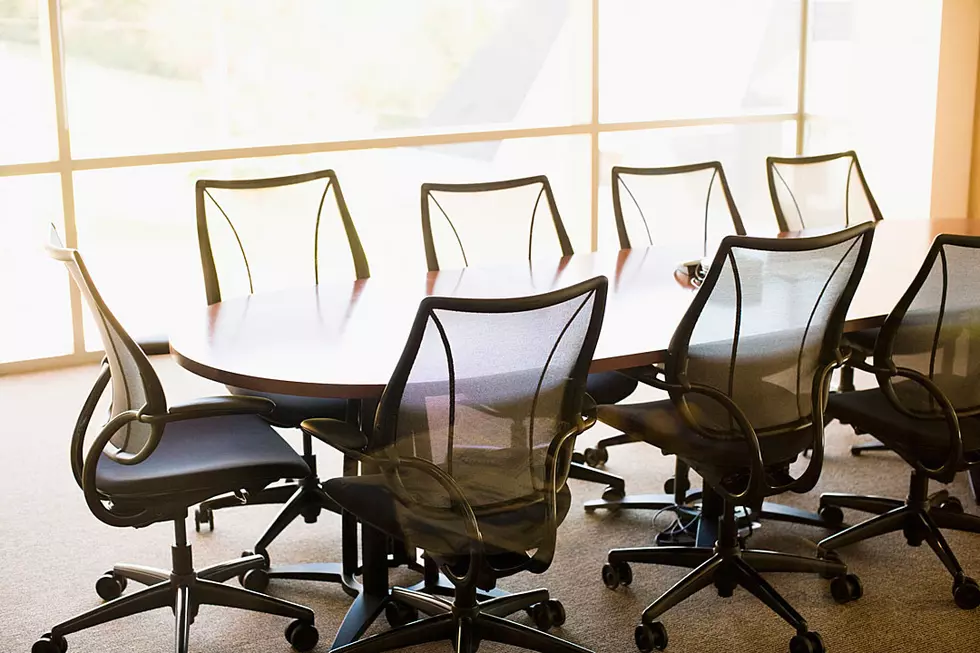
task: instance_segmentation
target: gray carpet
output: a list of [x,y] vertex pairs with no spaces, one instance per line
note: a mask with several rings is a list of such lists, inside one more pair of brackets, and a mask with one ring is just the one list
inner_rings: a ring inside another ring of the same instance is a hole
[[[3,452],[0,456],[0,563],[0,652],[29,651],[33,641],[54,623],[98,604],[94,580],[114,563],[125,561],[167,567],[172,531],[165,523],[141,530],[109,528],[91,516],[70,474],[68,448],[74,419],[95,375],[94,366],[63,371],[0,378],[0,414],[3,420]],[[844,561],[864,580],[865,597],[856,603],[840,607],[831,600],[826,581],[805,575],[773,574],[770,580],[810,622],[832,651],[980,651],[980,612],[960,612],[951,601],[949,576],[928,547],[908,548],[899,533],[843,550]],[[650,513],[584,514],[581,501],[599,496],[602,487],[573,481],[574,507],[559,532],[559,547],[553,568],[539,577],[524,573],[502,583],[505,590],[546,586],[567,608],[568,622],[555,633],[600,652],[635,651],[631,635],[642,608],[682,576],[684,570],[636,565],[634,585],[612,592],[602,585],[599,572],[608,548],[649,543],[658,525]],[[784,652],[792,632],[783,622],[741,589],[729,600],[706,590],[667,613],[663,620],[670,633],[669,652]],[[851,491],[904,497],[909,470],[895,455],[880,453],[853,459],[847,449],[857,439],[851,430],[836,423],[828,427],[827,463],[819,487],[809,495],[784,497],[784,503],[813,508],[819,491]],[[284,619],[204,606],[192,630],[193,652],[269,652],[290,650],[283,638]],[[124,651],[159,652],[172,651],[172,615],[164,609],[70,636],[72,653]],[[277,509],[259,506],[219,511],[214,532],[191,535],[198,567],[237,556],[254,541]],[[295,562],[337,559],[339,550],[338,519],[328,515],[315,525],[293,524],[271,548],[274,560]],[[671,472],[673,461],[646,445],[634,444],[612,449],[608,469],[625,475],[631,492],[656,492]],[[269,590],[280,596],[309,605],[315,610],[322,639],[317,651],[325,651],[350,601],[338,587],[282,581]],[[769,523],[750,539],[754,547],[809,553],[822,533],[811,528]],[[159,357],[156,362],[172,402],[222,391]],[[949,533],[948,538],[968,572],[980,578],[980,536]],[[322,475],[339,468],[337,455],[323,450],[319,463]],[[950,487],[975,512],[964,478]],[[581,439],[584,447],[606,431],[598,427]],[[412,649],[412,651],[449,651],[447,644]],[[398,571],[391,579],[415,580],[412,572]],[[512,650],[487,644],[480,651]]]

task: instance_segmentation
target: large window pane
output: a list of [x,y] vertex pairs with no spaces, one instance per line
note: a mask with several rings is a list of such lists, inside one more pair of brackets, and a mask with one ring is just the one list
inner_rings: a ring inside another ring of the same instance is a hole
[[805,153],[814,154],[852,149],[858,152],[865,175],[885,218],[925,218],[929,217],[935,131],[942,3],[883,0],[812,0],[806,100],[808,118]]
[[[424,274],[425,266],[420,225],[420,186],[423,181],[460,182],[500,179],[542,174],[550,176],[559,208],[575,249],[586,252],[589,247],[589,137],[574,136],[514,140],[416,148],[405,148],[80,172],[75,174],[76,210],[81,248],[109,306],[137,338],[167,333],[169,321],[188,309],[199,310],[205,302],[195,226],[194,181],[200,178],[242,178],[289,174],[329,167],[336,171],[374,276],[401,274]],[[93,349],[100,347],[93,324],[86,329],[86,345]]]
[[396,0],[236,0],[152,2],[147,1],[63,0],[68,80],[74,152],[86,156],[174,151],[346,139],[378,135],[488,127],[568,124],[588,119],[590,103],[589,0],[427,0],[413,3]]
[[708,0],[681,3],[676,0],[603,0],[600,4],[600,110],[603,121],[646,120],[796,111],[801,7],[799,0]]
[[599,207],[599,248],[619,248],[613,213],[610,180],[612,166],[659,167],[713,160],[721,161],[730,184],[733,198],[748,233],[772,235],[777,227],[768,190],[765,169],[765,157],[792,155],[795,147],[795,121],[664,129],[603,134],[600,139],[601,161]]
[[38,16],[38,0],[9,0],[0,3],[0,82],[3,88],[0,103],[0,164],[31,162],[54,159],[57,153],[52,78],[47,42],[40,38]]
[[62,264],[49,260],[43,247],[48,240],[49,224],[53,223],[60,229],[62,225],[60,184],[57,174],[0,178],[0,280],[0,304],[3,308],[4,319],[0,322],[0,363],[68,354],[73,350],[67,273]]

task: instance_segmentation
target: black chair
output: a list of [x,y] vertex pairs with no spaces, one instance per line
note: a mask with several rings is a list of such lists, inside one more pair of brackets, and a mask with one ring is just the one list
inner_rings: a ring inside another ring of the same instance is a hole
[[[797,630],[789,646],[793,653],[823,652],[820,637],[808,629],[807,622],[760,576],[760,572],[813,572],[832,578],[833,597],[842,603],[861,596],[860,583],[841,562],[744,549],[738,538],[735,507],[757,508],[766,497],[787,492],[807,493],[817,483],[823,460],[823,414],[832,371],[841,364],[839,344],[846,313],[865,266],[874,232],[870,224],[815,238],[767,239],[731,236],[723,240],[701,288],[675,332],[662,378],[653,385],[669,393],[669,399],[642,404],[599,407],[599,419],[684,460],[703,477],[705,513],[700,522],[706,526],[709,505],[722,514],[715,546],[613,549],[603,570],[603,581],[612,588],[632,581],[631,561],[694,568],[688,575],[646,608],[634,637],[640,651],[662,650],[667,644],[667,631],[658,619],[667,610],[712,583],[721,596],[730,596],[737,585],[746,588]],[[814,451],[804,472],[795,478],[788,468],[807,447]]]
[[[721,162],[712,161],[678,166],[645,168],[613,166],[611,176],[612,198],[620,249],[658,245],[687,245],[702,258],[710,256],[721,238],[732,233],[744,235],[745,229],[735,204]],[[608,461],[608,447],[633,442],[625,433],[600,440],[595,447],[583,451],[585,462],[593,467]],[[664,487],[668,494],[674,494],[675,484],[672,478]],[[661,502],[653,502],[659,510]]]
[[[421,220],[427,266],[430,271],[467,267],[473,264],[525,261],[540,257],[558,258],[572,255],[574,251],[559,213],[550,183],[545,175],[502,181],[458,184],[424,183],[421,188]],[[618,372],[589,374],[587,391],[597,403],[616,403],[628,397],[639,386],[636,380]],[[625,483],[622,478],[586,467],[582,454],[576,454],[572,472],[572,478],[608,485],[606,496],[613,498],[625,495]],[[444,218],[434,220],[433,215]]]
[[[606,297],[607,279],[598,277],[574,286],[533,297],[485,300],[432,297],[422,300],[402,356],[379,403],[374,429],[369,437],[337,420],[308,420],[302,427],[330,441],[378,473],[327,480],[325,488],[329,495],[362,521],[424,550],[456,588],[453,600],[395,587],[387,614],[395,629],[334,650],[338,652],[381,651],[450,639],[456,651],[470,653],[486,640],[539,651],[582,653],[587,649],[503,618],[519,610],[529,610],[542,630],[565,621],[564,608],[543,589],[479,600],[478,591],[492,588],[498,579],[523,571],[541,573],[551,566],[558,528],[572,501],[566,484],[575,437],[594,423],[594,407],[585,395],[586,376],[599,334]],[[418,612],[430,616],[418,621]]]
[[[325,170],[274,178],[225,180],[198,180],[195,187],[198,240],[208,305],[226,298],[287,287],[316,284],[330,275],[350,279],[362,279],[371,276],[366,257],[334,170]],[[228,495],[206,501],[194,512],[197,529],[206,524],[213,529],[213,510],[242,505],[285,504],[275,518],[252,548],[269,562],[268,546],[291,523],[301,516],[308,524],[316,521],[322,508],[339,513],[339,509],[321,490],[311,436],[304,432],[302,439],[302,455],[311,472],[303,476],[246,496]],[[353,521],[345,518],[344,564],[297,565],[258,570],[242,578],[249,588],[264,592],[270,578],[283,578],[340,582],[349,594],[356,594],[356,538]],[[266,418],[276,426],[297,428],[303,420],[312,417],[348,418],[348,403],[342,399],[300,397],[229,387],[233,394],[271,398],[277,408]],[[356,473],[354,461],[345,461],[346,473]]]
[[912,468],[908,498],[904,500],[843,494],[824,494],[819,501],[823,510],[854,509],[878,515],[819,542],[820,551],[830,553],[851,544],[894,531],[902,531],[910,547],[927,542],[954,578],[953,595],[958,607],[972,609],[980,605],[980,588],[974,580],[966,576],[939,529],[948,528],[980,533],[980,517],[964,514],[962,505],[944,490],[928,495],[929,478],[948,484],[958,472],[980,465],[980,362],[980,297],[976,294],[980,283],[980,237],[938,235],[917,275],[882,327],[874,348],[874,365],[860,363],[855,366],[877,376],[878,388],[830,396],[826,417],[842,420],[868,431],[901,456]]
[[[108,603],[56,625],[32,646],[32,653],[66,653],[68,634],[142,612],[165,607],[172,609],[176,620],[176,651],[188,652],[189,631],[200,605],[217,605],[294,618],[286,633],[287,640],[299,651],[311,650],[319,640],[310,608],[221,583],[265,563],[261,555],[253,555],[195,570],[186,536],[187,508],[206,498],[233,490],[257,491],[280,478],[305,476],[309,470],[303,459],[259,416],[271,413],[273,402],[263,398],[233,396],[203,398],[190,403],[168,406],[162,385],[145,355],[106,308],[77,250],[64,248],[53,227],[49,254],[64,264],[96,319],[106,354],[98,380],[83,405],[71,442],[71,467],[91,512],[102,522],[115,527],[143,527],[163,521],[174,521],[175,540],[171,571],[134,565],[117,565],[96,582],[96,591]],[[110,380],[112,388],[110,416],[86,453],[84,445],[90,421]],[[149,587],[121,597],[129,579]]]
[[[838,229],[868,221],[876,222],[882,220],[882,214],[864,176],[857,154],[853,150],[822,155],[799,157],[768,157],[766,166],[770,196],[780,229],[784,232],[806,229]],[[878,329],[868,329],[863,331],[847,334],[844,339],[851,349],[852,360],[860,360],[870,355]],[[841,369],[838,391],[847,392],[855,390],[852,366],[846,366]],[[852,446],[852,454],[857,455],[865,451],[886,449],[879,442],[869,442]]]

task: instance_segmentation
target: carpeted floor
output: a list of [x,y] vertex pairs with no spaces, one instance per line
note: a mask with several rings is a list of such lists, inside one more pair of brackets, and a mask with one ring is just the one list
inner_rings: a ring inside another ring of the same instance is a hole
[[[141,530],[109,528],[89,514],[69,469],[68,449],[74,418],[95,376],[95,367],[0,378],[0,404],[3,420],[3,452],[0,456],[0,564],[0,653],[28,652],[33,641],[54,623],[100,603],[93,582],[114,563],[124,561],[168,567],[172,531],[165,523]],[[928,547],[908,548],[900,533],[842,550],[843,558],[864,582],[865,598],[842,607],[832,601],[826,581],[805,575],[773,574],[770,580],[823,636],[831,652],[980,651],[980,612],[960,612],[951,601],[951,579]],[[635,651],[631,636],[643,607],[686,573],[680,569],[634,566],[635,583],[614,592],[603,587],[599,573],[608,548],[647,544],[663,521],[648,513],[584,514],[581,501],[598,497],[603,488],[573,481],[574,506],[559,532],[559,547],[553,567],[541,576],[522,574],[501,583],[505,590],[546,586],[566,607],[569,621],[555,633],[600,652]],[[667,613],[663,620],[670,633],[669,652],[782,652],[788,650],[789,627],[743,590],[726,600],[706,590]],[[895,455],[880,453],[851,458],[847,448],[857,439],[850,429],[835,423],[828,427],[827,463],[818,490],[804,496],[784,496],[783,502],[814,509],[819,491],[854,491],[902,497],[907,487],[908,469]],[[286,620],[204,606],[192,630],[192,651],[251,653],[290,650],[282,635]],[[172,614],[164,609],[70,636],[72,653],[159,652],[172,651]],[[262,530],[277,508],[260,506],[219,511],[214,532],[191,535],[198,567],[240,555]],[[328,515],[315,525],[293,524],[271,548],[274,560],[295,562],[338,559],[339,520]],[[634,444],[612,449],[607,468],[626,477],[630,492],[657,492],[670,473],[674,462],[649,446]],[[350,601],[338,587],[282,581],[270,587],[273,593],[315,609],[322,639],[317,651],[325,651]],[[751,537],[752,547],[811,553],[820,530],[770,522]],[[223,391],[158,357],[156,361],[171,402]],[[980,578],[980,536],[951,533],[947,536],[968,573]],[[339,468],[339,457],[325,449],[318,462],[323,476]],[[964,478],[959,479],[950,488],[976,513]],[[598,427],[581,439],[583,448],[606,431]],[[448,643],[411,651],[450,651]],[[391,579],[415,580],[411,572],[397,571]],[[509,649],[488,644],[480,648],[489,652]]]

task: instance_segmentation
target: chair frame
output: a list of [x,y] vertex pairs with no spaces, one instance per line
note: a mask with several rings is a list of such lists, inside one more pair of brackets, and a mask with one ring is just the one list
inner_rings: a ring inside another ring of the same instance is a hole
[[319,284],[318,253],[319,225],[327,193],[333,187],[337,205],[351,251],[356,279],[361,280],[371,275],[365,254],[342,192],[337,175],[331,168],[302,174],[265,178],[225,180],[203,179],[196,181],[195,188],[196,223],[208,305],[221,301],[220,284],[211,246],[210,235],[207,225],[207,197],[218,208],[236,237],[248,277],[250,292],[254,292],[251,274],[246,253],[233,222],[218,202],[208,193],[208,189],[243,190],[254,190],[283,187],[323,179],[328,179],[320,200],[314,237],[314,258],[313,262],[314,282]]
[[793,190],[778,171],[775,165],[803,165],[823,163],[843,158],[851,158],[845,191],[845,222],[844,227],[850,227],[849,214],[850,176],[850,170],[855,170],[868,200],[873,217],[873,222],[877,222],[883,219],[880,209],[868,185],[855,150],[811,156],[789,157],[781,157],[771,156],[766,158],[766,170],[770,197],[780,230],[785,233],[791,231],[779,201],[776,186],[776,180],[777,176],[792,198],[804,229],[806,228],[805,221],[801,212]]
[[717,179],[719,183],[731,216],[737,235],[745,235],[745,229],[739,212],[734,202],[724,169],[719,161],[710,161],[697,163],[665,167],[636,167],[614,166],[611,173],[612,197],[617,230],[621,249],[627,249],[632,247],[623,214],[621,188],[624,188],[638,211],[645,227],[649,242],[653,246],[653,241],[647,220],[638,201],[623,178],[624,175],[633,176],[667,176],[709,170],[714,171],[708,185],[708,191],[705,203],[705,247],[707,240],[707,228],[708,214],[712,190]]
[[421,187],[421,210],[422,228],[426,259],[429,271],[436,271],[440,269],[432,231],[432,225],[429,201],[433,201],[452,229],[466,265],[468,265],[465,248],[451,219],[436,199],[431,192],[462,193],[477,193],[499,191],[541,184],[542,187],[531,213],[528,235],[528,253],[530,258],[532,254],[533,238],[533,227],[542,196],[551,211],[553,221],[563,256],[569,256],[574,253],[570,240],[559,213],[550,182],[545,174],[523,178],[486,182],[462,183],[423,183]]
[[[422,300],[405,347],[379,403],[372,439],[365,438],[363,450],[343,449],[345,454],[357,458],[369,469],[378,469],[386,476],[388,488],[406,505],[415,505],[410,493],[402,484],[399,469],[406,468],[427,475],[448,493],[451,508],[463,521],[471,544],[465,573],[461,574],[447,562],[438,565],[454,589],[454,600],[450,601],[425,591],[397,588],[392,590],[390,600],[403,609],[421,612],[428,617],[417,621],[411,619],[392,630],[334,649],[338,653],[377,652],[449,639],[458,652],[474,651],[482,639],[538,651],[588,653],[587,649],[548,634],[505,619],[507,615],[550,601],[548,591],[541,589],[511,594],[496,594],[479,603],[479,588],[487,571],[508,575],[522,570],[541,573],[549,567],[554,556],[558,525],[556,496],[570,469],[559,469],[569,461],[575,438],[596,423],[594,407],[586,398],[585,381],[601,326],[605,303],[607,281],[603,276],[570,287],[535,296],[507,300],[429,297]],[[394,444],[399,405],[432,312],[439,309],[483,313],[510,312],[539,309],[594,292],[592,316],[573,375],[580,382],[566,389],[566,400],[578,395],[583,398],[579,418],[553,440],[546,455],[546,487],[542,493],[546,505],[543,542],[531,557],[519,566],[495,570],[488,562],[476,514],[456,480],[440,467],[422,458],[398,455]]]
[[[911,455],[898,452],[912,468],[908,497],[904,500],[840,493],[825,493],[820,496],[821,510],[847,508],[870,513],[876,516],[822,540],[817,546],[822,554],[890,532],[902,531],[909,546],[918,546],[926,541],[954,579],[953,598],[961,608],[970,609],[980,606],[980,590],[975,581],[967,576],[941,532],[942,527],[980,534],[980,517],[963,513],[961,504],[944,489],[929,495],[928,484],[930,478],[949,484],[958,472],[980,467],[980,459],[968,460],[964,453],[960,420],[980,416],[980,406],[957,410],[933,380],[916,370],[897,366],[892,359],[894,339],[908,310],[932,271],[937,259],[942,257],[945,287],[946,273],[944,245],[980,248],[980,237],[943,234],[936,237],[917,274],[882,326],[875,344],[873,366],[861,360],[851,362],[851,366],[876,376],[880,388],[894,408],[907,417],[923,420],[943,420],[949,432],[949,448],[946,458],[939,467],[930,467]],[[939,408],[939,414],[929,416],[913,413],[903,406],[895,393],[893,383],[896,377],[916,383],[927,392]],[[836,418],[831,408],[827,418]],[[939,309],[941,315],[946,302]],[[934,352],[938,340],[933,341]]]
[[[860,280],[871,248],[873,225],[863,224],[840,232],[811,238],[775,239],[729,236],[722,241],[700,290],[675,330],[661,379],[654,376],[647,381],[654,387],[667,392],[687,426],[703,436],[718,437],[698,423],[687,402],[687,395],[698,394],[712,399],[722,406],[738,428],[733,430],[750,448],[748,473],[716,484],[705,481],[703,496],[705,511],[713,519],[720,515],[720,523],[707,528],[718,535],[713,547],[699,537],[698,547],[666,546],[613,549],[608,553],[608,563],[603,569],[603,580],[610,589],[632,580],[631,562],[685,567],[693,570],[645,609],[634,635],[640,651],[662,650],[667,644],[667,631],[657,619],[669,609],[713,583],[721,597],[730,597],[738,585],[748,590],[796,630],[790,648],[816,652],[824,651],[819,636],[809,631],[806,620],[761,577],[760,572],[815,573],[832,580],[834,597],[842,603],[860,597],[860,583],[837,557],[811,558],[775,552],[745,549],[739,539],[736,506],[750,506],[771,495],[786,492],[804,493],[816,486],[823,463],[824,411],[832,372],[847,359],[839,344],[848,307]],[[686,375],[689,340],[732,249],[741,247],[767,251],[805,251],[831,246],[854,239],[859,250],[855,268],[830,314],[820,356],[821,364],[812,381],[810,418],[756,430],[741,409],[727,394],[710,386],[690,382]],[[772,484],[764,464],[759,437],[786,434],[807,429],[812,433],[812,454],[805,470],[795,478],[787,473],[780,483]],[[741,489],[731,486],[736,480],[745,482]]]
[[[286,636],[298,650],[310,650],[317,642],[313,611],[302,605],[223,584],[226,580],[264,565],[263,556],[251,555],[195,570],[186,534],[187,506],[206,497],[207,492],[200,490],[183,494],[181,499],[162,503],[156,510],[104,494],[97,488],[96,469],[103,455],[122,465],[137,465],[147,459],[157,447],[167,423],[218,416],[268,414],[275,407],[270,400],[254,397],[214,397],[168,407],[162,386],[147,358],[107,308],[77,250],[62,247],[52,225],[52,242],[46,248],[53,259],[76,267],[100,314],[133,356],[148,395],[142,407],[118,413],[103,426],[86,453],[84,444],[92,416],[111,379],[111,359],[104,360],[97,380],[85,401],[74,428],[70,447],[72,472],[93,515],[102,522],[115,527],[143,527],[162,521],[173,521],[172,570],[166,570],[131,564],[117,564],[96,583],[97,592],[109,602],[56,625],[33,645],[32,653],[63,653],[67,648],[67,635],[128,616],[169,606],[175,614],[175,645],[177,653],[188,653],[190,630],[200,605],[223,606],[293,618],[292,632],[303,639]],[[107,448],[112,437],[127,424],[134,421],[152,425],[150,436],[136,454]],[[133,594],[121,596],[129,579],[147,586]]]

